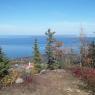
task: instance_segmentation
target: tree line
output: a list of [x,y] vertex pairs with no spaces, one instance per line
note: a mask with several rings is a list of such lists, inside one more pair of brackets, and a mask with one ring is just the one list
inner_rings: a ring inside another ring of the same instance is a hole
[[[45,56],[46,58],[45,63],[47,63],[47,69],[53,70],[54,69],[60,69],[64,68],[64,62],[67,57],[68,56],[64,56],[64,51],[62,47],[63,47],[64,43],[60,41],[57,40],[54,35],[55,35],[55,32],[52,32],[49,28],[48,31],[45,33],[47,40],[45,48]],[[87,44],[85,42],[81,42],[80,53],[80,59],[79,57],[80,65],[83,66],[87,66],[93,68],[95,68],[95,41],[93,41]],[[0,78],[1,78],[8,74],[8,70],[10,66],[8,58],[6,58],[4,53],[3,52],[1,48],[0,49]],[[34,50],[33,55],[33,61],[39,69],[40,67],[41,69],[40,65],[42,62],[43,57],[42,56],[39,49],[39,44],[37,39],[35,39],[33,49]],[[71,62],[71,63],[75,63],[74,60],[73,56],[72,55],[68,57],[67,62],[70,58]],[[73,51],[72,49],[71,52]],[[64,60],[62,59],[65,58]],[[78,59],[77,60],[78,62]]]

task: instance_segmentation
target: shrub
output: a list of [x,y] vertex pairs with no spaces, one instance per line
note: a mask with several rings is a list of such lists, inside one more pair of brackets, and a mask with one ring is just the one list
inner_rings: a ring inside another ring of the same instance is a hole
[[19,75],[19,74],[16,70],[12,70],[9,74],[10,75],[7,75],[1,79],[0,83],[2,87],[3,86],[4,87],[12,85],[15,81]]
[[31,74],[32,75],[37,74],[38,73],[38,69],[34,67],[33,69],[32,67]]
[[5,56],[1,48],[0,49],[0,78],[2,78],[7,75],[8,75],[9,63],[9,61]]
[[87,85],[86,86],[87,89],[92,91],[92,95],[95,95],[95,69],[87,68],[74,68],[71,70],[74,75],[79,78],[80,77],[82,81],[85,81],[83,82]]

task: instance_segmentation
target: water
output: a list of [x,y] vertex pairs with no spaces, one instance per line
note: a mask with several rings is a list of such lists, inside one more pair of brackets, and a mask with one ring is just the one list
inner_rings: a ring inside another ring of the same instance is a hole
[[[3,50],[7,56],[7,57],[12,58],[25,57],[34,55],[33,54],[33,44],[36,37],[38,40],[41,53],[45,53],[46,38],[45,36],[1,36],[0,39],[0,45],[3,49]],[[72,48],[76,50],[80,49],[79,48],[80,43],[79,38],[75,37],[68,37],[60,36],[56,36],[55,38],[60,41],[64,42],[64,46],[62,47],[67,48]],[[90,39],[90,41],[94,39],[95,38],[88,38],[89,41]]]

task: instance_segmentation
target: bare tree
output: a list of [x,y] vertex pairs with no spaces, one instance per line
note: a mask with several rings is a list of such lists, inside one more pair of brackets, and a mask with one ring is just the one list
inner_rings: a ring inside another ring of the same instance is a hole
[[80,66],[81,68],[84,64],[85,65],[87,53],[88,53],[88,42],[85,34],[82,26],[81,25],[80,32]]

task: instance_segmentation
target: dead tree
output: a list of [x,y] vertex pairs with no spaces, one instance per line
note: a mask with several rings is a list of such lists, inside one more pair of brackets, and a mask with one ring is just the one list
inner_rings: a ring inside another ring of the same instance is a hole
[[81,30],[80,35],[80,67],[84,66],[86,64],[85,61],[86,63],[86,58],[88,51],[88,46],[87,39],[82,26],[81,27],[80,32]]

